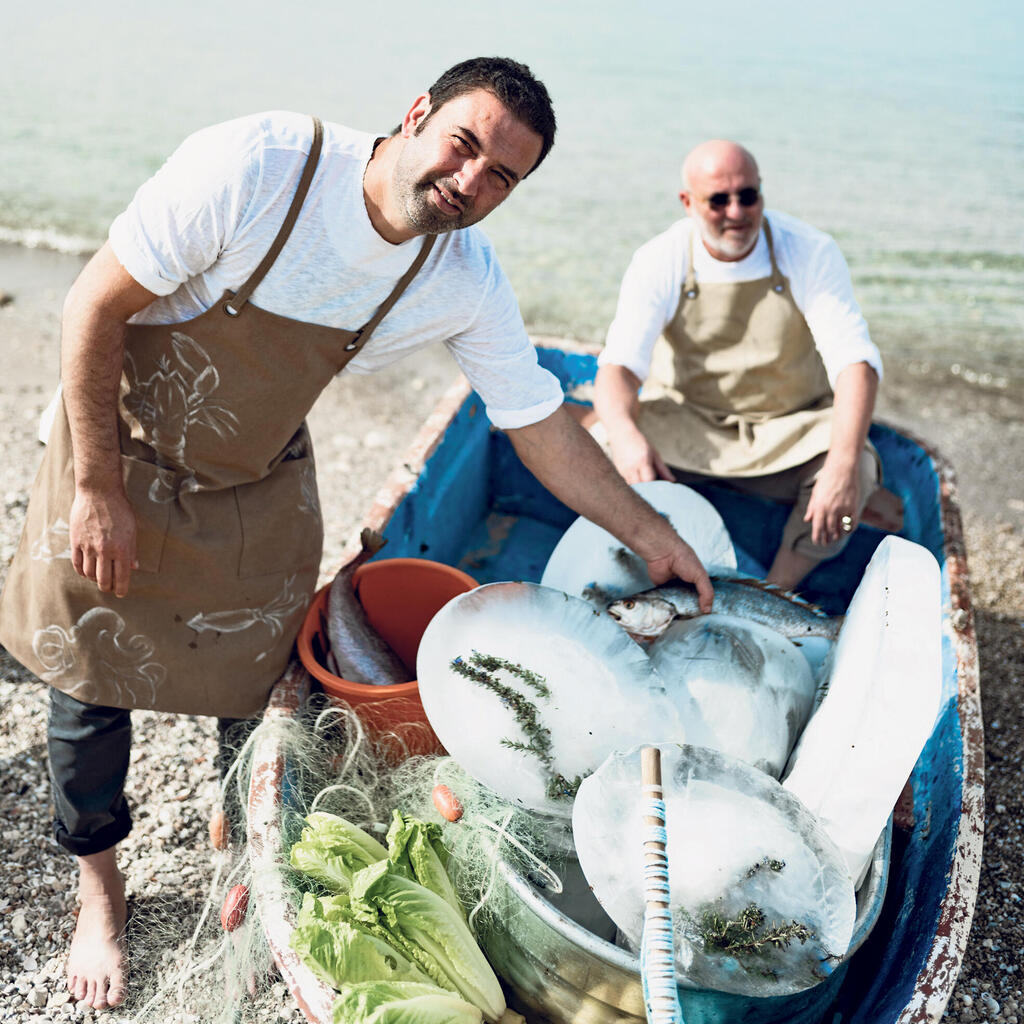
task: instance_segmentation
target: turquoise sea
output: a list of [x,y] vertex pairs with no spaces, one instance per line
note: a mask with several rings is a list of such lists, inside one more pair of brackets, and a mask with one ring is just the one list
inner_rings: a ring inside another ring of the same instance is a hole
[[949,376],[1012,392],[1024,380],[1024,7],[1000,1],[825,4],[791,0],[701,4],[646,0],[424,6],[401,0],[378,3],[178,0],[177,4],[49,1],[9,11],[0,40],[0,240],[77,251],[91,251],[138,185],[190,131],[216,121],[272,107],[308,111],[367,130],[388,131],[442,68],[469,55],[501,53],[528,62],[554,96],[560,127],[552,156],[487,223],[532,329],[599,342],[613,313],[619,278],[634,248],[679,216],[678,165],[689,147],[712,135],[737,138],[759,157],[768,202],[832,232],[847,255],[862,304],[888,363],[919,374]]

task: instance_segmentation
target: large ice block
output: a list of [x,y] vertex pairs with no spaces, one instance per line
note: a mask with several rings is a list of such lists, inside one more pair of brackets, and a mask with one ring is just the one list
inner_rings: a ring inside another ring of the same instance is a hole
[[933,727],[941,696],[941,576],[935,559],[924,547],[891,535],[882,541],[864,572],[838,636],[822,701],[812,716],[792,756],[783,785],[817,815],[842,852],[858,885],[865,874],[874,846]]
[[459,596],[443,607],[430,623],[420,643],[417,666],[420,694],[430,724],[447,750],[471,775],[506,799],[569,822],[572,799],[580,779],[596,769],[612,750],[628,748],[644,740],[678,740],[684,737],[678,715],[646,653],[608,617],[584,601],[557,590],[528,583],[496,583]]
[[733,755],[778,778],[810,714],[816,686],[807,660],[790,640],[766,626],[733,616],[713,614],[689,620],[675,622],[648,647],[648,655],[680,711],[688,743],[708,747]]
[[[806,989],[827,977],[850,946],[856,914],[854,888],[841,853],[812,814],[777,781],[736,758],[702,747],[661,744],[671,905],[675,928],[677,967],[692,985],[753,996],[787,995]],[[639,748],[612,756],[580,785],[573,811],[573,829],[580,865],[606,912],[634,947],[640,940],[644,907],[643,806]]]

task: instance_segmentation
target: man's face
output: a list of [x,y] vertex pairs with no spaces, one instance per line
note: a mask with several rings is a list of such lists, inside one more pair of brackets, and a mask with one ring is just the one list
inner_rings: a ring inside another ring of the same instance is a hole
[[542,147],[541,137],[512,115],[496,97],[483,89],[453,98],[431,114],[429,96],[420,97],[404,119],[401,132],[404,144],[396,161],[392,182],[395,200],[415,234],[435,234],[466,227],[483,219],[496,208],[535,165]]
[[[764,203],[760,191],[760,180],[756,166],[738,153],[696,168],[689,174],[689,189],[681,192],[680,197],[689,214],[695,220],[706,248],[713,257],[725,261],[737,261],[750,253],[756,244],[761,227]],[[756,190],[756,201],[745,207],[741,200],[751,198],[751,190]]]

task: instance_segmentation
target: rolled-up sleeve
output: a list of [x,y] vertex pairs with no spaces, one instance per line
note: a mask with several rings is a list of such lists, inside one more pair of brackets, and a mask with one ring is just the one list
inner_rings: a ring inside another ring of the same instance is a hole
[[679,232],[674,230],[655,237],[635,252],[621,282],[616,313],[607,333],[605,345],[599,357],[599,365],[618,365],[626,367],[642,382],[648,377],[655,343],[674,314],[679,296],[678,277],[686,271],[679,261],[685,258],[685,252],[680,253]]
[[539,364],[536,351],[527,334],[512,288],[497,262],[491,259],[481,289],[481,303],[467,328],[450,339],[447,344],[460,368],[485,404],[488,419],[499,429],[513,429],[536,423],[552,414],[562,403],[564,396],[559,380]]
[[855,298],[849,268],[837,244],[829,236],[823,236],[807,266],[807,273],[801,301],[802,311],[823,361],[830,384],[834,387],[839,374],[849,365],[865,361],[882,378],[882,362],[879,350],[870,337],[867,323]]
[[127,209],[114,220],[109,231],[109,241],[116,258],[135,280],[156,295],[166,296],[213,264],[225,248],[241,220],[252,193],[252,185],[259,173],[257,142],[240,131],[241,121],[204,129],[187,138],[157,172],[138,189]]

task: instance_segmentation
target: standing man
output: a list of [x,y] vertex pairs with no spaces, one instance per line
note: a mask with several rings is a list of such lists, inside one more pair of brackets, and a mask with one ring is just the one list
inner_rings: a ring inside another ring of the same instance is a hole
[[[787,589],[794,587],[821,560],[835,556],[845,546],[881,476],[877,455],[867,440],[882,363],[854,297],[848,267],[832,238],[784,213],[765,212],[758,167],[751,153],[732,141],[712,140],[697,146],[684,161],[681,200],[689,215],[636,251],[622,283],[616,316],[609,330],[596,381],[595,407],[606,431],[614,463],[626,480],[725,478],[737,488],[794,504],[767,579]],[[646,380],[649,384],[641,401],[637,392]],[[668,342],[655,351],[659,334]]]
[[256,715],[285,666],[316,582],[323,536],[305,413],[339,370],[368,373],[431,341],[445,342],[528,467],[568,505],[612,531],[646,561],[656,582],[677,575],[693,581],[710,609],[711,583],[691,548],[625,484],[587,435],[563,409],[559,383],[538,365],[510,287],[485,236],[473,225],[501,203],[542,161],[553,141],[555,121],[546,89],[523,65],[498,57],[457,64],[414,101],[396,132],[384,138],[281,111],[239,119],[192,135],[137,195],[73,286],[65,304],[62,345],[62,397],[2,601],[2,643],[52,688],[48,743],[58,842],[78,858],[81,908],[66,970],[72,996],[99,1009],[123,1000],[125,897],[115,849],[132,825],[123,793],[133,707],[234,718]]

